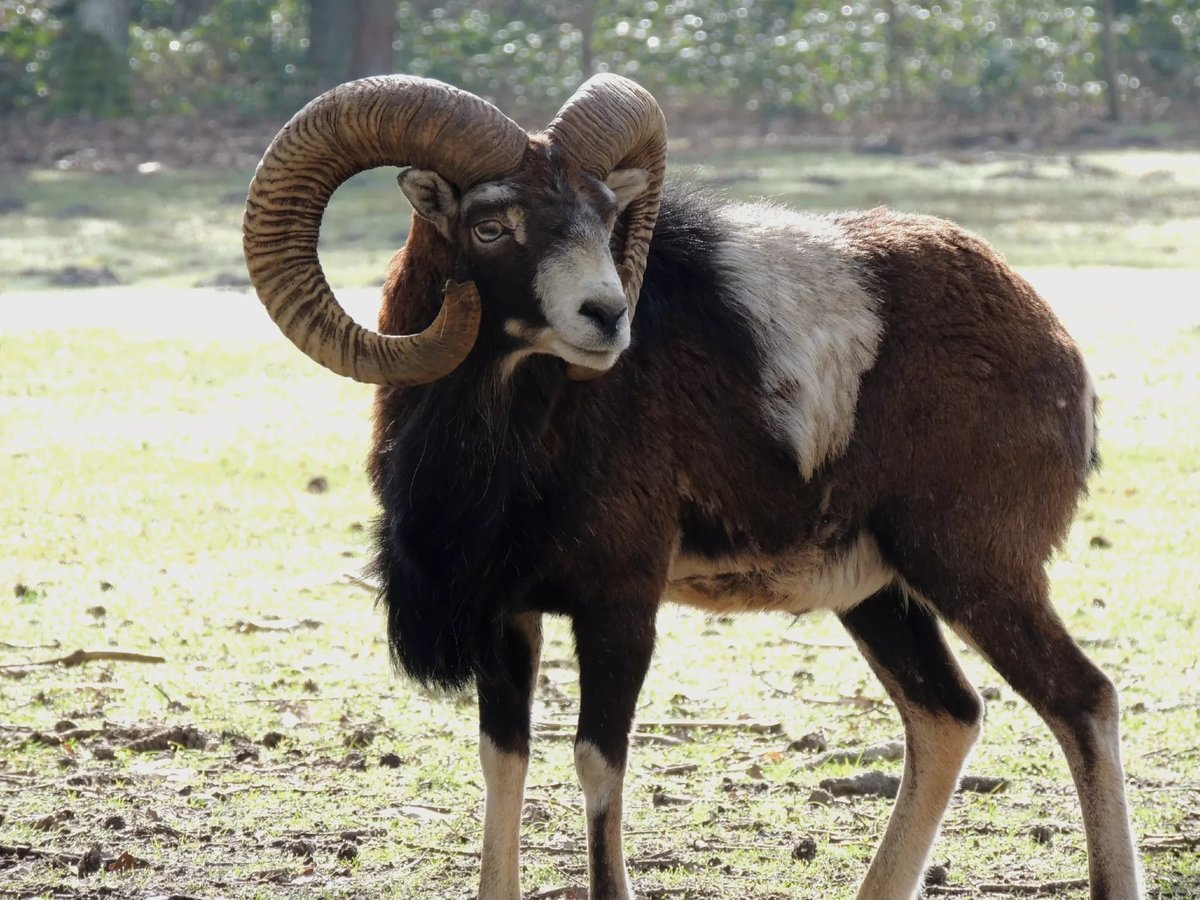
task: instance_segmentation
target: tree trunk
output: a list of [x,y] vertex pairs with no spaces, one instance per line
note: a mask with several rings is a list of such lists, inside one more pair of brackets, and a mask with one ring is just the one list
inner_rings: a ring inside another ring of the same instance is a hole
[[315,90],[319,92],[333,87],[349,79],[353,26],[353,6],[340,0],[310,0],[308,20],[309,38],[307,62]]
[[1115,28],[1116,10],[1116,0],[1103,0],[1099,7],[1102,23],[1102,50],[1101,54],[1106,91],[1108,111],[1107,118],[1113,122],[1121,122],[1122,115],[1118,79],[1118,65]]
[[887,16],[885,30],[886,52],[886,66],[890,97],[887,105],[893,113],[903,113],[905,105],[905,75],[904,71],[905,61],[898,31],[898,12],[895,0],[886,0],[884,5]]
[[76,14],[78,23],[83,31],[99,37],[112,48],[123,53],[128,47],[131,18],[131,0],[81,0],[78,5]]
[[577,6],[577,21],[581,36],[581,66],[583,78],[586,79],[595,73],[594,42],[594,28],[597,9],[596,0],[580,0]]
[[212,12],[215,5],[216,0],[176,0],[172,9],[172,28],[176,31],[181,31],[194,25],[204,15]]
[[350,78],[361,78],[369,75],[390,74],[395,70],[393,43],[395,37],[397,6],[396,0],[353,0],[353,35],[349,74]]
[[132,99],[130,91],[129,42],[132,0],[79,0],[72,17],[65,25],[57,54],[64,62],[58,79],[56,105],[69,112],[82,112],[98,117],[120,116],[132,113]]

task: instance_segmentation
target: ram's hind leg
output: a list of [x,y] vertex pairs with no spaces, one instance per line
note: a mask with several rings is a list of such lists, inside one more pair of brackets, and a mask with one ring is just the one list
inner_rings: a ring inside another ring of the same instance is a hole
[[905,730],[905,763],[900,789],[887,829],[859,891],[859,900],[912,900],[922,883],[925,865],[962,766],[979,733],[982,708],[980,700],[959,669],[939,631],[937,622],[925,607],[909,601],[896,587],[887,587],[842,616],[842,620],[899,711]]
[[1063,748],[1080,800],[1087,844],[1091,900],[1137,900],[1142,892],[1126,800],[1119,742],[1118,700],[1114,685],[1081,651],[1050,604],[1046,573],[1039,565],[1026,572],[1009,575],[991,573],[983,577],[959,576],[929,568],[917,587],[950,625],[979,651],[997,671],[1039,713]]
[[500,671],[479,675],[478,684],[480,727],[480,757],[486,788],[485,812],[479,900],[520,900],[519,859],[519,834],[530,741],[530,711],[542,640],[540,615],[529,613],[513,619],[503,633]]

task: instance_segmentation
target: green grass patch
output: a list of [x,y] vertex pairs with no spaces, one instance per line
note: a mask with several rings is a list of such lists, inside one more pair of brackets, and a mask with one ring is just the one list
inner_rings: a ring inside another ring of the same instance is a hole
[[768,197],[805,210],[826,211],[884,206],[948,217],[983,235],[1019,267],[1101,265],[1199,267],[1200,255],[1200,153],[1123,151],[1054,155],[932,154],[913,157],[835,154],[822,155],[740,151],[701,156],[676,155],[673,163],[683,171],[692,166],[700,178],[722,184],[733,197]]
[[[673,171],[717,188],[734,198],[766,197],[815,212],[887,205],[901,210],[949,216],[988,238],[1016,265],[1200,267],[1200,152],[1109,151],[1075,155],[999,156],[984,154],[893,156],[741,149],[674,154]],[[245,282],[240,247],[241,216],[251,171],[171,171],[120,175],[35,169],[0,175],[0,285],[9,290],[105,283],[184,287]],[[351,178],[334,196],[322,233],[322,261],[334,285],[357,286],[380,284],[387,259],[406,237],[410,212],[389,168]]]

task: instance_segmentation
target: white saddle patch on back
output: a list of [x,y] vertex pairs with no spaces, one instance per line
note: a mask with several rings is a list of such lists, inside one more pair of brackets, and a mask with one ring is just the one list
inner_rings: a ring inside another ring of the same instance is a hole
[[716,261],[730,276],[733,298],[743,309],[754,330],[764,361],[764,411],[768,425],[793,448],[802,476],[810,479],[819,465],[843,452],[852,434],[861,377],[874,363],[883,328],[877,309],[879,302],[863,282],[863,266],[839,225],[828,220],[760,203],[728,205],[720,211],[730,237],[718,246]]

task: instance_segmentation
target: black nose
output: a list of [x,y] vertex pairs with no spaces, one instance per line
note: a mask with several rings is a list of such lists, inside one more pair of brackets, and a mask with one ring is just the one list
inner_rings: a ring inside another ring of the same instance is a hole
[[626,315],[626,308],[622,306],[610,306],[594,301],[586,301],[581,306],[579,310],[580,315],[589,320],[604,334],[610,336],[617,332],[621,319]]

